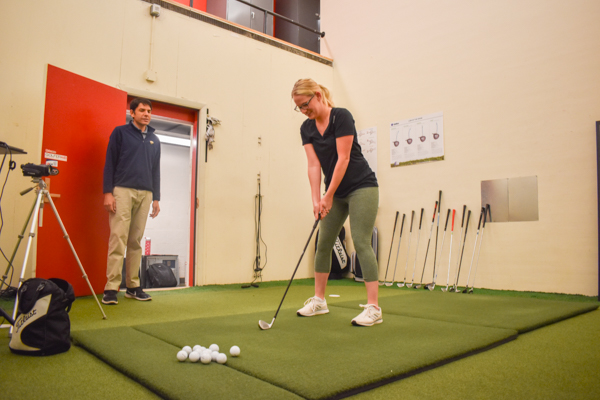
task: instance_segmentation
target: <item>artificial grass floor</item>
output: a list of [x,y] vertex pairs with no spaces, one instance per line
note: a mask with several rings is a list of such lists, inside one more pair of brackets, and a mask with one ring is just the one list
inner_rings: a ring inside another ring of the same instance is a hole
[[[600,398],[599,365],[600,353],[600,311],[593,311],[520,336],[517,340],[490,350],[358,395],[352,398],[377,399],[419,398],[424,399],[491,398],[566,398],[591,399]],[[8,350],[8,338],[0,330],[0,397],[35,399],[71,398],[102,399],[129,394],[141,400],[158,398],[137,383],[125,377],[75,346],[67,353],[45,358],[32,358],[12,355]],[[239,289],[239,285],[195,288],[165,292],[153,292],[154,300],[147,304],[121,298],[117,307],[104,307],[109,319],[103,321],[92,297],[77,299],[71,312],[73,331],[89,329],[190,319],[197,316],[232,315],[241,312],[264,311],[260,319],[270,320],[288,282],[262,284],[260,289]],[[473,297],[483,293],[496,296],[533,297],[598,304],[593,297],[477,290]],[[340,302],[351,298],[364,303],[364,290],[360,284],[330,282],[328,292],[341,294]],[[312,294],[312,280],[294,281],[284,304],[298,306]],[[195,296],[195,306],[178,307],[180,296]],[[380,299],[399,294],[403,289],[381,288]],[[234,310],[223,304],[230,297],[240,306]],[[267,287],[280,287],[279,291],[266,291]]]

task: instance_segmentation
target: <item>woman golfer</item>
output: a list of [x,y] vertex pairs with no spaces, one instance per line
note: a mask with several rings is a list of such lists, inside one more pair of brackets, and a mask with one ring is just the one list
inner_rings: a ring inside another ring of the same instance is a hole
[[[307,300],[297,314],[308,317],[329,312],[325,298],[325,291],[330,270],[334,243],[346,219],[350,217],[351,232],[354,246],[360,261],[367,292],[367,305],[360,305],[365,309],[351,321],[353,325],[371,326],[382,322],[382,312],[378,305],[378,265],[371,243],[371,237],[377,213],[379,197],[377,180],[361,151],[353,118],[350,112],[343,108],[335,108],[328,90],[311,79],[301,79],[296,82],[292,91],[292,99],[296,105],[295,110],[303,113],[307,118],[301,126],[300,131],[308,162],[308,172],[315,218],[322,217],[315,259],[315,296]],[[323,171],[326,190],[325,194],[321,196],[321,170]]]

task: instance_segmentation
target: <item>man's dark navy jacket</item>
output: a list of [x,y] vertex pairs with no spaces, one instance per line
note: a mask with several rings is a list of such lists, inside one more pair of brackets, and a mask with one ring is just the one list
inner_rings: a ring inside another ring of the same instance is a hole
[[107,150],[104,170],[103,193],[112,193],[113,188],[117,186],[142,190],[147,190],[153,192],[153,200],[160,200],[160,159],[161,151],[159,138],[154,134],[155,128],[147,126],[145,139],[140,130],[131,123],[116,127],[111,134]]

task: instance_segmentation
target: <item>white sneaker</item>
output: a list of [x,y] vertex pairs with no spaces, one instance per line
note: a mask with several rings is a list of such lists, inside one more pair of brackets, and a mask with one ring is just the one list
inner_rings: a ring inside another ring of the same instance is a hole
[[359,306],[365,309],[356,317],[352,321],[353,325],[367,326],[371,326],[375,324],[383,323],[382,314],[382,310],[376,306],[372,304],[368,304]]
[[326,300],[322,300],[315,296],[310,298],[305,302],[303,307],[297,311],[297,316],[303,316],[307,317],[321,314],[325,314],[329,312],[327,305]]

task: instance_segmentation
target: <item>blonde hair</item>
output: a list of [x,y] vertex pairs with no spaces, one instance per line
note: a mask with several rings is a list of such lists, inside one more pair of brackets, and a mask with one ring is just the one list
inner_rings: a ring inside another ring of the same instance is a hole
[[327,88],[317,83],[313,79],[307,78],[309,79],[299,79],[294,85],[291,96],[298,95],[314,96],[319,91],[322,95],[323,102],[330,107],[334,107],[334,105],[331,94]]

